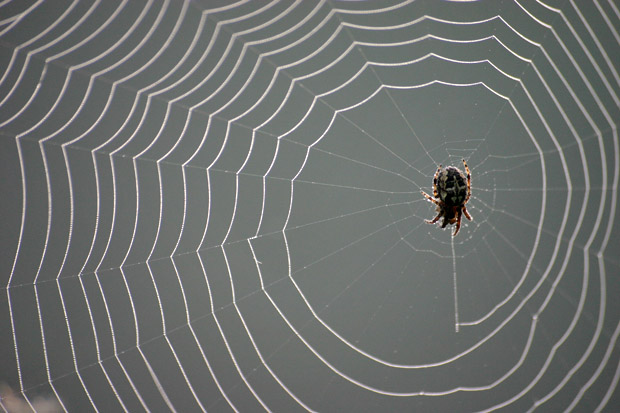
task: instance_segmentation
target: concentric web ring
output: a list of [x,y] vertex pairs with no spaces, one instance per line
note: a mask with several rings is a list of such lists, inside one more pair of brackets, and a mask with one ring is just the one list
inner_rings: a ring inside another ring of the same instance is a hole
[[[211,2],[139,1],[6,2],[1,4],[0,148],[3,193],[0,404],[5,410],[134,411],[605,411],[619,405],[620,331],[617,188],[620,171],[617,124],[620,117],[620,9],[613,1],[559,2],[342,2],[334,1]],[[429,192],[437,165],[460,166],[464,158],[472,171],[471,221],[465,221],[458,236],[424,222],[436,213],[419,191]]]

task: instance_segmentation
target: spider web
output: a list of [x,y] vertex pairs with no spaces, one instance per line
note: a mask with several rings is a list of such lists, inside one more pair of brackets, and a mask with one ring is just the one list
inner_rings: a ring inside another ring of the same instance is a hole
[[[617,123],[620,118],[620,10],[612,0],[583,6],[571,1],[526,3],[515,1],[457,2],[201,2],[20,1],[2,3],[0,101],[2,185],[2,282],[0,404],[5,410],[34,409],[125,411],[343,411],[487,411],[504,408],[516,411],[600,411],[618,404],[620,309],[618,302],[620,263],[612,245],[619,245],[617,191],[620,172]],[[419,192],[429,191],[437,164],[460,166],[466,158],[472,173],[471,221],[464,221],[459,235],[424,223],[435,211]]]

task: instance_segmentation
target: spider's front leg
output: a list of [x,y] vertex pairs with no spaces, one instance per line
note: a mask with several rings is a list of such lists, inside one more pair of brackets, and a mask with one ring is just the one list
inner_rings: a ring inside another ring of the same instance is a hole
[[443,215],[443,211],[440,211],[437,215],[436,217],[431,220],[426,220],[424,221],[428,224],[435,224]]
[[437,209],[439,212],[437,216],[431,220],[425,220],[425,222],[429,224],[433,224],[437,222],[444,214],[443,207],[443,202],[436,199],[435,199],[425,192],[421,191],[422,195],[429,201],[433,203],[438,207]]
[[455,237],[458,233],[460,229],[461,223],[461,221],[462,215],[460,210],[457,214],[456,225],[455,231],[454,232],[452,236]]
[[468,220],[472,221],[472,217],[471,216],[468,212],[465,206],[463,206],[462,209],[462,211],[465,216]]

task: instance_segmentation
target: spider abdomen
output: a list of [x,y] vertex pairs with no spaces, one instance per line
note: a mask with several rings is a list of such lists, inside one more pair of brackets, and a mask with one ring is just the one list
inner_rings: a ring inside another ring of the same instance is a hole
[[440,200],[444,202],[447,207],[456,206],[460,206],[464,204],[468,193],[467,182],[467,178],[464,173],[457,168],[452,166],[447,166],[441,170],[437,178],[436,184]]

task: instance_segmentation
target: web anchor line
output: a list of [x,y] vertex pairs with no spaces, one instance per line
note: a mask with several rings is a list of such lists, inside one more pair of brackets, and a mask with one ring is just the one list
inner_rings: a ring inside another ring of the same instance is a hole
[[455,332],[458,333],[459,331],[459,324],[458,303],[457,282],[456,259],[454,243],[454,237],[451,237],[452,262],[453,266],[453,288],[455,319]]

